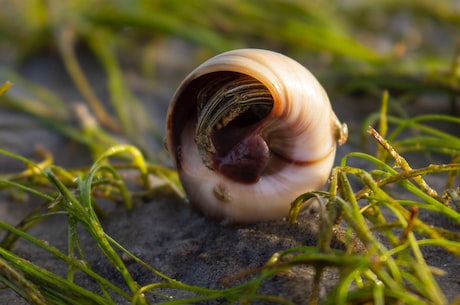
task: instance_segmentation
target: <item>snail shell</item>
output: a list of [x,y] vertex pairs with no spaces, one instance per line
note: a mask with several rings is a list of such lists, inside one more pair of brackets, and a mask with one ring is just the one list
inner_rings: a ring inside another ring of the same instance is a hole
[[325,91],[312,74],[297,62],[279,53],[257,49],[241,49],[227,52],[213,57],[192,71],[180,85],[173,97],[167,115],[166,145],[180,176],[181,181],[191,204],[207,216],[232,222],[252,222],[280,218],[288,215],[290,204],[296,197],[306,192],[322,188],[329,176],[335,155],[337,141],[341,144],[347,139],[346,125],[341,125],[333,111]]

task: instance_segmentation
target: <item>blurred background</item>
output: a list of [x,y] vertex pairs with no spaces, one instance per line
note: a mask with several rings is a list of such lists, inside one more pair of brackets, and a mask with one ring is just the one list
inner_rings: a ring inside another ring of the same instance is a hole
[[[33,158],[39,145],[54,153],[57,163],[63,165],[87,164],[95,156],[114,143],[131,143],[141,148],[150,160],[165,162],[166,158],[162,145],[165,115],[169,100],[180,82],[193,68],[210,57],[226,50],[245,47],[264,48],[281,52],[301,62],[317,77],[326,89],[339,116],[347,119],[352,132],[360,130],[363,118],[379,109],[382,92],[387,89],[390,94],[390,111],[406,117],[420,111],[456,114],[456,99],[460,92],[459,78],[460,50],[460,1],[454,0],[377,0],[372,2],[363,0],[301,1],[227,0],[223,1],[131,0],[0,0],[0,85],[9,80],[14,85],[0,100],[0,147]],[[0,161],[0,172],[16,168],[10,161]]]
[[[376,146],[366,133],[367,125],[377,125],[384,92],[388,92],[388,113],[400,121],[422,114],[446,114],[459,117],[460,88],[460,0],[214,0],[0,0],[0,94],[8,81],[13,85],[0,98],[0,179],[24,170],[24,163],[4,151],[18,154],[46,167],[51,163],[72,169],[88,168],[101,153],[114,144],[129,143],[139,148],[151,164],[171,165],[163,145],[165,117],[169,102],[182,79],[199,64],[217,54],[231,49],[248,47],[269,49],[286,54],[306,66],[326,89],[336,114],[350,128],[348,143],[337,150],[337,163],[347,152],[367,150],[364,139]],[[310,231],[292,230],[283,226],[263,225],[254,230],[237,230],[205,221],[187,209],[178,209],[169,196],[154,204],[146,205],[129,213],[121,212],[105,219],[104,226],[138,255],[185,282],[214,287],[213,279],[229,275],[251,263],[261,263],[295,232],[303,236],[294,239],[305,243]],[[459,141],[450,141],[442,135],[438,137],[415,138],[394,148],[410,151],[422,152],[423,156],[409,161],[415,167],[459,161]],[[432,266],[448,271],[440,283],[448,298],[458,296],[458,258],[437,247],[425,256]],[[38,203],[32,201],[30,209],[18,203],[27,191],[15,192],[8,190],[0,198],[0,217],[9,223],[29,225],[23,220]],[[62,226],[55,218],[46,219],[41,227],[37,225],[39,239],[65,249],[67,245],[67,218]],[[94,249],[93,240],[81,240],[89,249],[87,258],[101,274],[119,284],[120,279]],[[48,260],[46,250],[24,246],[20,252],[50,268],[58,269],[61,265]],[[427,208],[429,224],[457,232],[459,224]],[[2,289],[0,303],[19,304],[17,295]],[[445,120],[437,123],[450,134],[460,136],[457,124]],[[425,158],[431,147],[444,158],[439,163]],[[302,276],[293,282],[293,291],[298,292],[308,286]],[[195,272],[217,257],[217,265],[206,265],[210,275]],[[364,169],[374,165],[358,158],[357,168]],[[433,182],[435,187],[445,189],[446,181],[442,178]],[[41,188],[40,182],[26,176],[25,182]],[[43,205],[43,215],[51,214],[46,199]],[[198,245],[203,245],[203,257],[197,256]],[[438,129],[430,129],[428,135],[439,136]],[[285,287],[277,278],[274,283],[277,289]],[[31,223],[43,219],[32,214]],[[97,287],[91,278],[87,287]],[[225,256],[232,261],[227,270]],[[409,280],[411,288],[415,287],[412,275]],[[448,183],[453,184],[455,177],[453,172]],[[323,281],[332,286],[336,279]],[[390,127],[395,127],[395,120],[389,120]],[[423,121],[415,132],[422,131]],[[144,278],[144,271],[136,274]]]

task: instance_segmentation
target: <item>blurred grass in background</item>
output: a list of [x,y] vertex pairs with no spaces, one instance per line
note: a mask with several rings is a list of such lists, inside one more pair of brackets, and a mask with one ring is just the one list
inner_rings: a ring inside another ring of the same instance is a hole
[[[0,5],[0,43],[8,61],[20,61],[47,48],[59,48],[66,38],[64,33],[71,35],[75,42],[90,44],[92,37],[103,34],[110,37],[111,44],[103,47],[115,48],[121,53],[149,46],[153,42],[172,36],[181,38],[210,53],[219,53],[226,50],[241,47],[261,47],[279,50],[299,58],[319,55],[325,63],[342,64],[373,64],[374,69],[380,69],[421,73],[450,63],[454,55],[457,37],[453,36],[460,24],[459,7],[458,1],[442,0],[438,1],[412,0],[402,2],[394,0],[360,1],[264,1],[260,0],[246,1],[239,0],[221,1],[198,0],[191,2],[176,0],[167,1],[127,0],[71,0],[67,1],[47,0],[1,0]],[[98,43],[104,45],[105,40]]]
[[[175,0],[164,1],[130,0],[68,0],[0,0],[0,63],[9,73],[1,73],[0,77],[12,80],[11,73],[28,59],[48,53],[61,57],[69,74],[97,120],[104,129],[125,135],[148,155],[149,151],[142,135],[146,131],[161,140],[163,127],[151,121],[127,82],[124,74],[126,65],[141,75],[141,79],[151,80],[155,70],[155,46],[161,41],[174,37],[188,42],[194,51],[189,57],[189,61],[199,63],[213,55],[231,49],[243,47],[267,48],[282,52],[308,65],[326,87],[340,90],[342,94],[368,92],[379,98],[385,88],[392,93],[404,90],[406,96],[426,92],[438,92],[452,96],[460,93],[460,86],[458,82],[459,48],[455,34],[460,25],[460,3],[448,0],[432,1],[398,1],[394,0],[362,1],[282,1],[244,0],[216,1],[198,0],[191,2]],[[42,88],[29,87],[38,98],[33,104],[10,94],[6,103],[11,107],[19,108],[45,121],[54,118],[53,128],[85,144],[93,142],[92,148],[96,155],[115,142],[105,135],[98,137],[97,141],[81,138],[68,128],[72,109],[52,93],[44,93]],[[90,51],[100,63],[106,73],[110,104],[115,113],[113,118],[95,92],[78,60],[77,51],[83,49]],[[451,97],[451,106],[455,108],[455,98]],[[14,84],[22,81],[18,77],[13,79]],[[100,141],[106,144],[97,148]]]

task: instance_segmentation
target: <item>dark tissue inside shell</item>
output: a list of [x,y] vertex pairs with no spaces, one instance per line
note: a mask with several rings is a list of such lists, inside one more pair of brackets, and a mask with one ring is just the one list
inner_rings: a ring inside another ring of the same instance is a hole
[[260,123],[262,119],[253,110],[249,109],[243,113],[232,121],[226,126],[213,132],[211,136],[216,152],[214,159],[214,169],[228,178],[238,182],[249,183],[253,183],[257,182],[267,166],[270,158],[270,152],[267,144],[260,134]]

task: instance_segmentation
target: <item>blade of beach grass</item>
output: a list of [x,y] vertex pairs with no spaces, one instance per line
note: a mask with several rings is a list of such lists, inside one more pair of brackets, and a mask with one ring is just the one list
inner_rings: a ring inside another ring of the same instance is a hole
[[32,111],[45,117],[53,117],[56,119],[68,120],[70,115],[68,105],[54,92],[49,89],[35,83],[31,81],[27,80],[16,72],[6,68],[1,69],[2,73],[13,83],[16,90],[11,90],[7,95],[19,102],[24,103],[24,107],[26,107]]
[[[65,280],[42,268],[36,266],[32,263],[22,259],[2,247],[1,256],[11,265],[9,266],[21,274],[20,281],[32,281],[40,290],[47,299],[67,300],[68,301],[75,297],[90,304],[111,304],[87,290]],[[40,247],[66,262],[70,266],[80,269],[95,279],[103,282],[105,287],[109,287],[123,296],[124,292],[111,284],[93,272],[78,260],[66,256],[54,248],[48,245],[48,243],[37,239],[25,233],[22,227],[15,228],[0,221],[0,226],[12,235],[25,239]],[[27,186],[5,180],[1,182],[38,196],[49,201],[51,204],[62,200],[46,194]],[[6,154],[19,159],[25,162],[31,167],[36,167],[35,175],[42,175],[41,169],[31,161],[19,156],[5,152]],[[15,288],[15,290],[19,290],[20,295],[28,295],[31,290],[26,286]],[[26,226],[33,225],[37,219],[28,219],[33,223],[25,224]],[[10,282],[6,282],[7,286],[16,287],[14,283]],[[6,246],[3,243],[9,240],[8,236],[2,241],[2,246]],[[39,218],[48,216],[42,213]],[[85,221],[81,217],[79,221]],[[79,216],[85,215],[81,212]],[[47,213],[50,215],[56,213]],[[35,299],[40,296],[34,296]]]
[[117,40],[113,33],[102,30],[94,31],[86,38],[91,48],[101,62],[106,71],[108,79],[107,84],[111,96],[110,100],[114,108],[121,127],[126,137],[134,144],[141,149],[148,159],[153,160],[156,159],[145,146],[145,132],[149,130],[149,134],[154,135],[158,143],[161,143],[162,139],[161,133],[140,102],[129,89],[124,79],[123,72],[115,55]]
[[[75,194],[81,194],[76,198],[73,191],[67,188],[51,170],[52,168],[59,174],[63,170],[51,165],[44,169],[40,166],[25,158],[5,151],[0,152],[10,157],[19,159],[35,170],[28,175],[46,176],[51,184],[57,189],[58,193],[53,192],[49,195],[35,189],[31,179],[26,179],[32,186],[27,186],[20,183],[4,179],[0,180],[0,185],[15,188],[40,197],[45,200],[51,209],[45,209],[45,213],[34,212],[21,224],[15,228],[0,221],[0,227],[10,233],[3,239],[0,257],[5,259],[5,269],[0,274],[3,283],[15,290],[25,298],[40,300],[40,295],[35,295],[32,288],[36,286],[39,291],[43,292],[44,303],[61,304],[62,301],[67,302],[74,298],[78,298],[88,304],[114,304],[110,296],[108,289],[127,299],[132,298],[128,294],[92,271],[89,266],[85,263],[83,251],[80,247],[75,226],[77,222],[86,228],[107,258],[121,273],[132,293],[136,294],[139,287],[130,275],[121,258],[111,245],[113,245],[131,257],[135,257],[105,234],[93,208],[92,189],[95,184],[94,176],[107,170],[115,180],[120,178],[115,169],[108,166],[106,160],[110,157],[121,154],[130,153],[133,157],[134,164],[143,175],[145,187],[149,189],[149,183],[146,176],[148,172],[147,166],[139,151],[131,146],[118,146],[109,150],[99,158],[84,178],[70,185],[79,189]],[[67,281],[48,271],[23,260],[7,250],[18,238],[24,239],[52,254],[66,263],[69,269]],[[68,217],[69,223],[69,254],[65,255],[45,242],[35,238],[25,232],[29,228],[51,215],[58,214]],[[95,280],[105,297],[96,295],[86,289],[73,284],[73,274],[78,270],[83,271]],[[170,279],[136,258],[135,260],[149,270],[169,281],[172,288],[193,290],[200,289],[187,286]],[[11,277],[16,273],[20,274],[19,281],[23,286],[18,285],[7,277]],[[138,295],[137,304],[143,304],[146,300]],[[120,193],[125,193],[124,198],[129,196],[120,188]],[[29,286],[25,285],[30,282]]]
[[47,11],[52,34],[62,60],[67,72],[72,79],[75,85],[85,99],[94,114],[102,126],[114,132],[119,131],[119,127],[115,119],[109,113],[104,106],[103,102],[99,99],[87,77],[78,59],[76,52],[76,45],[78,41],[80,32],[84,31],[89,26],[84,18],[77,14],[73,14],[73,10],[83,6],[78,1],[71,1],[65,2],[53,0],[45,4]]
[[[203,0],[201,6],[197,6],[198,3],[188,5],[186,17],[180,13],[181,8],[184,4],[180,1],[174,1],[162,2],[155,6],[148,5],[148,2],[139,1],[137,5],[130,5],[126,7],[114,5],[106,5],[100,6],[93,10],[86,12],[88,20],[100,26],[110,26],[116,28],[129,26],[136,29],[149,32],[153,35],[158,36],[173,35],[179,37],[196,44],[206,47],[215,52],[221,52],[225,50],[241,47],[241,43],[223,38],[219,34],[198,22],[193,15],[193,7],[201,8],[206,7],[211,10],[216,5]],[[198,17],[204,13],[200,8]]]
[[[357,274],[348,276],[348,281],[344,279],[340,281],[336,292],[338,296],[336,300],[341,304],[348,298],[354,299],[363,297],[358,291],[365,293],[374,287],[374,294],[366,297],[378,301],[383,295],[387,297],[406,296],[400,299],[409,303],[414,301],[418,304],[428,304],[417,298],[417,294],[407,294],[406,280],[410,281],[417,287],[427,300],[431,300],[435,304],[444,304],[444,298],[438,286],[432,285],[433,291],[426,290],[427,281],[434,281],[431,269],[420,270],[414,278],[412,273],[406,273],[399,270],[400,261],[417,264],[413,255],[413,244],[400,247],[401,240],[391,231],[387,230],[383,227],[381,231],[393,246],[399,248],[397,255],[393,260],[388,251],[394,251],[383,246],[380,241],[372,237],[373,233],[368,226],[366,219],[371,220],[356,202],[353,192],[347,182],[348,178],[339,172],[343,170],[351,173],[355,172],[375,193],[375,198],[380,198],[382,207],[387,202],[393,202],[390,208],[401,221],[400,225],[405,226],[411,218],[409,230],[412,230],[412,226],[425,226],[416,218],[412,218],[402,209],[396,207],[395,200],[371,184],[372,178],[363,171],[341,167],[336,169],[340,177],[338,186],[344,198],[336,197],[336,202],[340,204],[344,219],[353,229],[358,238],[366,245],[367,251],[365,256],[370,260],[361,270],[355,264],[355,272],[371,275],[368,279],[373,281],[376,285],[363,286],[357,290],[353,289],[350,293],[350,285],[355,279]],[[447,249],[460,256],[460,246],[458,242],[451,245],[444,244]],[[438,242],[442,243],[442,237],[436,234]],[[374,205],[374,209],[379,209],[378,205]],[[384,286],[378,288],[380,284],[384,282]],[[431,230],[426,226],[424,230]],[[371,278],[376,276],[375,281]],[[384,218],[382,224],[386,223]],[[418,261],[421,256],[417,256]]]
[[438,114],[430,114],[417,116],[406,120],[390,116],[387,118],[391,118],[392,123],[397,124],[396,128],[392,132],[389,136],[387,140],[391,142],[397,136],[405,129],[414,127],[430,134],[439,136],[444,138],[447,140],[458,140],[458,138],[448,133],[431,127],[426,125],[420,124],[420,122],[438,121],[443,122],[447,122],[456,124],[460,124],[460,118],[453,116]]
[[72,78],[75,84],[85,98],[95,115],[103,126],[115,132],[119,130],[118,124],[114,119],[107,111],[100,100],[97,96],[85,75],[75,53],[75,30],[69,26],[66,28],[59,28],[56,33],[57,37],[56,39],[60,48],[60,53],[69,74]]
[[[381,303],[388,298],[398,299],[406,303],[425,304],[429,300],[430,304],[445,304],[445,298],[440,289],[434,281],[432,269],[426,267],[418,269],[416,273],[406,272],[398,267],[405,265],[411,268],[417,268],[418,264],[425,264],[412,230],[427,236],[433,241],[423,245],[442,244],[444,249],[460,257],[460,245],[458,241],[458,234],[425,224],[414,214],[401,206],[403,201],[399,201],[388,194],[381,188],[389,183],[397,183],[424,200],[424,203],[404,201],[405,206],[411,209],[426,209],[444,214],[460,224],[460,216],[459,212],[446,205],[431,193],[429,185],[423,181],[413,184],[408,179],[415,177],[420,177],[439,172],[458,172],[460,164],[450,164],[430,165],[426,168],[412,169],[402,157],[396,153],[388,142],[380,138],[379,142],[385,149],[400,165],[404,171],[400,172],[385,163],[382,159],[362,153],[350,153],[343,158],[340,166],[333,170],[329,188],[330,192],[323,194],[326,198],[340,204],[340,210],[344,219],[359,239],[367,247],[367,255],[381,257],[379,268],[374,257],[367,267],[360,271],[362,275],[369,274],[369,279],[375,284],[360,286],[350,291],[351,283],[357,279],[356,274],[340,281],[336,293],[331,295],[333,301],[345,304],[344,300],[361,300],[366,299]],[[352,168],[347,166],[347,160],[351,157],[363,158],[375,164],[377,170],[367,172],[361,169]],[[356,192],[352,190],[346,175],[355,175],[364,183],[364,188]],[[389,223],[380,211],[380,207],[387,207],[396,218],[397,222]],[[424,298],[424,300],[419,299],[417,294],[407,294],[406,281],[411,283]],[[373,237],[376,231],[384,235],[389,243],[389,248]],[[306,196],[293,205],[293,209],[299,209],[300,204],[312,196]],[[399,227],[404,228],[402,236],[398,237],[393,229]],[[363,207],[357,204],[357,200],[365,200],[369,203]],[[337,187],[340,193],[340,197],[334,195]],[[434,129],[428,129],[432,134],[438,134]],[[438,133],[442,137],[449,136],[444,133]],[[335,212],[328,217],[335,219]],[[340,295],[337,300],[332,296]],[[388,268],[388,272],[381,273]],[[372,228],[367,224],[372,223]],[[376,276],[376,280],[371,279]]]
[[107,148],[120,142],[98,126],[86,110],[81,107],[81,105],[75,105],[74,113],[81,122],[81,127],[75,126],[68,121],[48,109],[45,113],[35,106],[41,101],[33,99],[29,100],[21,98],[17,96],[9,95],[2,96],[2,103],[6,105],[29,115],[45,126],[73,140],[88,146],[93,153],[95,157],[107,149]]
[[[67,211],[81,222],[93,237],[104,254],[120,273],[124,279],[131,293],[135,294],[140,287],[132,277],[129,271],[121,258],[112,246],[110,240],[106,235],[93,208],[92,191],[92,186],[94,177],[104,166],[103,162],[109,157],[114,155],[128,152],[132,154],[134,161],[138,166],[144,179],[147,189],[150,185],[147,178],[147,169],[141,154],[137,149],[131,146],[118,146],[110,149],[97,160],[83,180],[79,179],[79,195],[77,199],[59,180],[49,169],[45,170],[45,174],[52,183],[64,198],[62,203]],[[139,304],[146,304],[147,301],[144,297],[139,300]]]
[[7,81],[0,87],[0,96],[1,96],[6,93],[11,86],[12,85],[11,82]]
[[[50,304],[60,304],[59,299],[64,300],[81,297],[82,299],[93,300],[88,304],[111,304],[111,303],[90,291],[73,283],[47,270],[37,266],[31,262],[26,260],[3,248],[0,248],[0,256],[7,261],[10,265],[15,270],[22,276],[19,279],[32,282],[43,294],[48,300],[47,304],[51,300],[57,297],[58,301]],[[15,228],[0,221],[0,227],[18,236],[47,251],[67,264],[84,272],[93,278],[97,282],[127,299],[130,297],[124,291],[93,271],[82,261],[73,257],[69,257],[44,241],[37,239],[21,230]],[[23,286],[21,290],[25,290]]]

